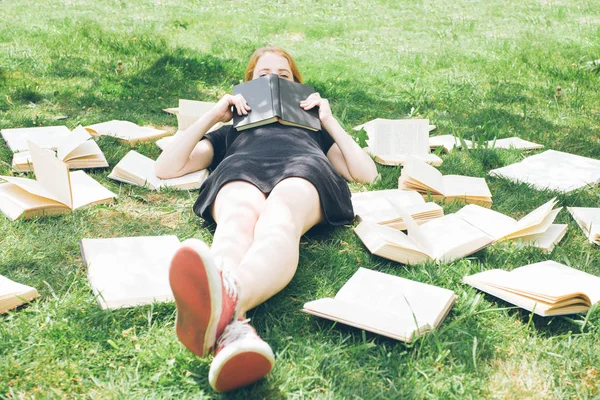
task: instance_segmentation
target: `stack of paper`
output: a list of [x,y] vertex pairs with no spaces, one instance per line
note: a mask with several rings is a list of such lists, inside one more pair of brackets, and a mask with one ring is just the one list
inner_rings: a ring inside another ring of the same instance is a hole
[[571,207],[567,207],[568,210],[588,238],[590,242],[600,245],[600,208]]
[[413,217],[418,224],[443,216],[443,208],[432,202],[426,202],[420,194],[414,191],[404,191],[396,189],[383,190],[355,193],[352,194],[352,202],[355,214],[360,221],[369,221],[392,228],[403,230],[406,228],[401,216],[392,205],[393,204],[404,208],[407,213]]
[[102,309],[112,309],[147,304],[157,301],[172,301],[173,299],[168,277],[168,273],[172,257],[180,246],[180,242],[176,236],[156,236],[154,237],[134,237],[95,239],[82,239],[80,243],[82,255],[91,287]]
[[409,342],[438,327],[449,312],[456,298],[455,294],[450,290],[363,268],[360,268],[340,290],[334,298],[323,298],[304,304],[303,312],[314,315],[405,342]]
[[448,175],[444,176],[435,168],[422,161],[415,158],[408,158],[399,178],[398,188],[404,190],[415,190],[422,194],[425,198],[431,197],[436,200],[441,199],[463,201],[469,203],[476,203],[490,208],[492,202],[492,196],[486,183],[484,178],[455,175]]
[[402,120],[376,119],[361,126],[360,127],[366,131],[369,138],[367,141],[368,148],[365,150],[370,153],[378,163],[386,165],[404,165],[408,156],[416,157],[425,162],[435,165],[441,165],[442,161],[438,156],[430,153],[429,142],[429,121],[426,119],[406,119]]
[[504,178],[513,181],[526,183],[540,190],[553,190],[563,192],[569,192],[586,186],[600,184],[600,160],[593,159],[553,150],[548,150],[542,153],[528,157],[521,162],[490,171],[490,175]]
[[517,268],[509,272],[496,269],[483,272],[463,278],[463,282],[501,299],[542,316],[551,316],[585,312],[593,305],[600,302],[600,278],[553,261],[546,261]]

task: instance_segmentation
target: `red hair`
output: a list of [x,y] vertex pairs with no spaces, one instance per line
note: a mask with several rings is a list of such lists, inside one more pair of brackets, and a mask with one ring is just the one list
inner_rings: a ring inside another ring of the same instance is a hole
[[273,53],[282,57],[286,59],[290,66],[294,81],[299,83],[303,83],[302,76],[298,68],[296,63],[290,54],[282,48],[274,46],[268,46],[257,49],[252,55],[250,59],[246,70],[245,77],[245,81],[249,81],[253,79],[254,70],[258,61],[264,54],[269,53]]

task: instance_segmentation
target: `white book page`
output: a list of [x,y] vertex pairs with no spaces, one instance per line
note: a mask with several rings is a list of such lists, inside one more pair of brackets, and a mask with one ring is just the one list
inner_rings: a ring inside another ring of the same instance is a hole
[[420,226],[421,233],[431,244],[433,251],[433,258],[437,260],[448,262],[465,256],[471,254],[484,247],[492,243],[493,239],[485,233],[454,214],[448,214],[443,217],[431,220]]
[[551,210],[539,224],[530,226],[524,229],[518,230],[511,234],[506,238],[513,239],[521,237],[526,237],[532,235],[540,234],[544,232],[552,225],[558,214],[562,208],[556,208],[558,209]]
[[31,287],[14,281],[4,276],[0,275],[0,300],[3,300],[7,298],[26,293],[32,290],[36,290]]
[[413,252],[424,254],[426,254],[422,247],[401,231],[374,223],[369,221],[362,221],[355,229],[356,233],[370,251],[375,254],[382,243],[383,244],[387,244],[400,249],[407,249]]
[[27,141],[29,140],[35,143],[39,146],[46,149],[56,149],[61,139],[69,135],[72,132],[65,126],[51,126],[47,127],[38,127],[26,128],[4,129],[1,130],[2,135],[8,146],[13,152],[28,151],[28,146]]
[[[517,149],[527,150],[540,149],[545,146],[532,142],[516,137],[509,137],[511,138],[497,139],[495,140],[495,144],[494,148],[501,149],[512,149],[510,148]],[[494,143],[494,139],[489,142],[490,147]]]
[[[23,212],[44,208],[55,207],[60,207],[67,208],[67,206],[60,202],[51,198],[34,194],[20,186],[9,182],[5,183],[0,183],[0,197],[3,197],[10,201],[10,204],[19,208],[20,212],[16,215],[17,210],[13,210],[10,206],[11,210],[5,210],[8,211],[12,211],[11,216],[16,218]],[[37,182],[32,180],[27,180],[30,182]],[[25,178],[13,178],[16,179],[27,179]]]
[[484,178],[455,175],[443,175],[444,195],[447,197],[487,197],[491,199],[492,195]]
[[88,270],[88,278],[94,292],[98,296],[98,300],[102,308],[117,308],[150,303],[154,301],[172,301],[172,294],[169,283],[168,274],[171,259],[176,250],[180,247],[180,243],[176,236],[158,236],[156,237],[137,237],[106,239],[82,239],[81,244],[82,251]]
[[517,230],[521,230],[529,228],[542,223],[547,217],[550,213],[557,202],[555,198],[545,203],[528,214],[522,218],[518,221],[516,226]]
[[546,261],[538,263],[532,264],[517,268],[510,272],[487,274],[490,270],[473,276],[478,280],[494,286],[509,289],[527,294],[532,294],[550,298],[556,298],[570,294],[579,292],[584,293],[591,299],[592,304],[600,301],[600,278],[584,272],[553,261]]
[[409,179],[419,182],[424,185],[428,186],[433,191],[441,194],[445,194],[445,186],[444,179],[441,173],[434,167],[413,157],[410,157],[405,164],[401,171],[400,180]]
[[372,130],[372,135],[369,135],[374,145],[372,149],[377,155],[424,155],[429,154],[428,125],[429,126],[428,120],[424,119],[394,120],[385,120],[381,119],[374,124]]
[[167,131],[157,129],[150,127],[142,127],[130,121],[114,120],[87,126],[86,129],[97,135],[111,136],[122,139],[127,140],[143,139],[161,135]]
[[34,196],[44,198],[63,204],[55,195],[46,189],[37,181],[31,179],[25,178],[6,176],[0,176],[0,178],[18,187]]
[[89,140],[82,143],[65,157],[64,161],[71,161],[85,158],[91,156],[97,156],[101,160],[106,160],[102,152],[97,143],[93,140]]
[[517,221],[510,217],[503,214],[484,207],[473,204],[469,204],[460,209],[455,215],[484,232],[495,240],[497,240],[509,234],[514,232]]
[[355,214],[356,215],[363,215],[379,211],[390,210],[396,215],[390,204],[390,201],[399,206],[403,207],[418,204],[423,204],[426,202],[419,193],[414,191],[404,191],[396,189],[389,189],[387,190],[383,190],[355,193],[353,193],[351,198]]
[[73,210],[89,204],[105,201],[117,197],[117,194],[114,193],[107,189],[83,171],[75,171],[70,173],[70,177],[72,186],[73,198]]
[[58,145],[57,152],[57,158],[61,160],[66,161],[67,157],[77,148],[92,137],[80,124],[78,127],[74,129],[70,135],[62,139]]
[[156,189],[160,188],[162,183],[160,179],[154,174],[154,167],[155,161],[131,149],[126,155],[115,167],[115,170],[123,171],[136,177],[139,181],[135,182],[141,186],[145,186],[146,182]]
[[568,210],[576,221],[582,228],[587,234],[595,227],[600,227],[600,208],[576,207],[568,207]]
[[195,189],[199,188],[209,174],[207,169],[197,171],[193,172],[180,177],[168,179],[164,179],[160,181],[162,187],[186,188],[191,189]]
[[542,190],[546,189],[567,192],[583,187],[590,184],[597,184],[600,180],[600,160],[593,159],[567,153],[560,152],[552,150],[548,150],[544,152],[527,158],[521,162],[490,171],[490,175],[499,176],[510,180],[527,183],[538,189]]
[[567,224],[552,224],[543,232],[538,234],[534,234],[519,238],[518,240],[528,245],[542,249],[549,253],[554,249],[555,245],[559,243],[562,239],[566,233],[568,226]]
[[67,164],[57,159],[52,152],[43,149],[32,142],[28,142],[36,176],[36,179],[47,191],[52,193],[57,200],[71,208],[73,204],[72,198],[70,178]]

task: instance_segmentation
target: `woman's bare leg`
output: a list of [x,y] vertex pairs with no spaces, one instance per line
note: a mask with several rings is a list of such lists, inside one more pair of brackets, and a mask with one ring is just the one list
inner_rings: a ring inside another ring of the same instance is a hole
[[254,240],[254,232],[256,223],[266,203],[266,196],[255,186],[245,181],[232,181],[223,186],[219,191],[212,208],[212,215],[217,224],[211,248],[211,252],[219,268],[232,269],[237,268]]
[[238,267],[233,272],[240,288],[240,296],[238,303],[240,315],[260,304],[280,291],[290,282],[297,268],[299,257],[299,245],[300,237],[312,227],[324,219],[317,190],[310,182],[301,178],[288,178],[278,183],[268,197],[254,228],[254,239]]

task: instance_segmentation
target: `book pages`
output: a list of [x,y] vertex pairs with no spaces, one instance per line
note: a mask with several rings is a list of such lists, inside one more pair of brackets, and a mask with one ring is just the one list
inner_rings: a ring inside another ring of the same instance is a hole
[[38,181],[26,178],[15,177],[7,176],[0,176],[0,178],[8,182],[8,183],[18,187],[29,194],[25,198],[25,195],[21,197],[24,203],[28,201],[24,199],[31,196],[40,197],[54,201],[64,205],[65,206],[71,208],[65,204],[57,197],[53,193],[49,191],[42,185]]
[[80,125],[74,129],[70,135],[62,139],[57,147],[57,158],[63,161],[78,147],[91,138],[91,135]]
[[[210,111],[217,103],[180,99],[177,115],[178,125],[178,130],[182,131],[185,130],[204,115]],[[217,129],[223,124],[218,122],[216,125],[212,127],[209,131]]]
[[444,197],[470,198],[491,199],[492,195],[484,178],[455,175],[444,175],[443,177]]
[[568,225],[566,224],[551,224],[544,232],[530,235],[518,238],[518,241],[537,248],[541,249],[547,253],[551,253],[556,245],[562,240],[567,231]]
[[[461,148],[462,144],[459,138],[453,135],[441,135],[439,136],[433,136],[429,137],[429,143],[430,149],[435,149],[439,147],[443,147],[446,152],[453,150],[455,148]],[[469,149],[472,147],[472,141],[465,139],[463,139]]]
[[600,160],[593,159],[553,150],[548,150],[542,153],[531,156],[518,163],[490,171],[490,175],[507,179],[513,181],[526,183],[539,190],[553,190],[563,192],[569,192],[590,185],[597,185],[600,181]]
[[[38,215],[45,215],[69,212],[71,210],[64,204],[46,197],[36,195],[12,183],[7,182],[0,184],[0,210],[11,220],[15,220],[21,217],[27,218]],[[29,180],[31,182],[38,183],[35,181]],[[26,179],[24,178],[14,178],[17,179]]]
[[125,141],[133,143],[139,141],[143,141],[155,139],[169,135],[167,131],[158,129],[151,127],[142,127],[130,121],[113,120],[96,124],[85,127],[86,130],[93,135],[100,136],[112,136]]
[[[363,124],[357,125],[359,126],[354,126],[352,129],[356,131],[360,131],[362,129],[370,129],[380,121],[382,120],[393,121],[392,119],[387,119],[377,118],[375,119],[367,122]],[[436,129],[438,127],[435,125],[429,124],[428,127],[428,131],[430,132]]]
[[8,147],[15,153],[25,151],[29,149],[27,142],[28,140],[34,142],[40,147],[46,149],[56,149],[61,139],[70,135],[71,131],[65,126],[49,126],[47,127],[15,128],[13,129],[3,129],[0,131]]
[[399,189],[408,190],[417,190],[420,192],[425,192],[429,190],[435,194],[444,194],[446,190],[442,174],[435,168],[415,158],[411,157],[407,161],[401,171],[401,174],[399,178]]
[[0,314],[17,307],[39,296],[38,292],[35,288],[13,281],[5,276],[0,275]]
[[[431,244],[434,259],[444,262],[450,262],[463,257],[474,253],[492,243],[493,239],[483,232],[454,214],[448,214],[443,217],[431,220],[419,227],[421,235]],[[409,238],[411,233],[409,227]]]
[[442,164],[443,160],[436,155],[431,153],[423,155],[378,155],[370,148],[368,147],[363,150],[373,157],[375,162],[382,165],[391,166],[405,165],[405,164],[409,158],[414,158],[433,166],[438,166]]
[[367,269],[360,268],[340,290],[334,299],[321,299],[305,304],[303,311],[393,338],[408,342],[432,329],[437,328],[448,312],[456,298],[452,291]]
[[55,199],[66,205],[71,209],[73,204],[70,179],[68,167],[64,162],[57,159],[52,152],[43,149],[32,142],[28,142],[36,176],[36,180],[41,185],[49,192],[53,194]]
[[95,295],[102,309],[112,309],[147,304],[157,301],[172,301],[172,293],[169,283],[168,274],[171,258],[180,246],[180,242],[176,236],[143,236],[134,237],[91,239],[82,239],[80,242],[82,254],[87,270],[88,279]]
[[512,137],[508,138],[491,140],[487,143],[491,148],[492,144],[495,149],[512,149],[531,150],[544,148],[543,145],[532,142],[516,137]]
[[567,209],[588,238],[590,242],[600,245],[600,208],[576,207],[567,207]]
[[367,221],[361,221],[354,230],[357,235],[371,253],[391,260],[406,264],[418,264],[432,259],[419,244],[414,241],[401,231]]
[[97,181],[82,171],[75,171],[70,173],[70,178],[73,196],[73,208],[74,210],[87,205],[104,203],[112,201],[112,199],[118,196],[103,186]]
[[382,157],[400,155],[424,155],[429,154],[428,131],[429,121],[425,119],[391,120],[380,119],[371,126],[366,126],[365,129],[373,145],[372,149],[375,154]]

